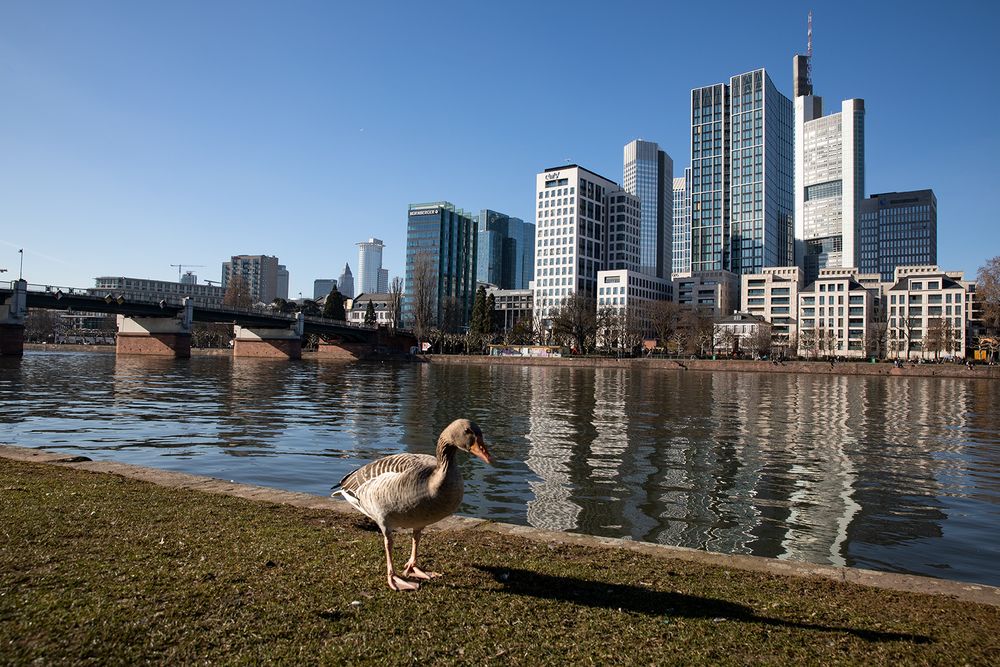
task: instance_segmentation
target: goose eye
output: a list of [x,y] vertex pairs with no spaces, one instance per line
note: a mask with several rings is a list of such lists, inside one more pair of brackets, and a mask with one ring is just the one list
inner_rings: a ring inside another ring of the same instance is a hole
[[472,434],[472,430],[468,428],[465,431],[466,434]]

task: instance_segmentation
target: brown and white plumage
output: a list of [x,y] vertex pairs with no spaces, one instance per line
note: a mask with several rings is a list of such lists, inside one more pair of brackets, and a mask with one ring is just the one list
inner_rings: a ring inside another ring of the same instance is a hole
[[454,459],[457,450],[467,451],[487,462],[493,463],[479,427],[468,419],[459,419],[451,423],[439,436],[435,456],[406,453],[384,457],[351,472],[340,481],[334,494],[340,494],[355,508],[376,522],[383,535],[387,564],[388,584],[394,590],[416,590],[420,585],[397,576],[393,567],[391,553],[393,532],[398,529],[412,529],[412,554],[404,569],[403,576],[428,579],[438,574],[423,572],[416,564],[419,539],[423,528],[451,515],[461,505],[464,483]]

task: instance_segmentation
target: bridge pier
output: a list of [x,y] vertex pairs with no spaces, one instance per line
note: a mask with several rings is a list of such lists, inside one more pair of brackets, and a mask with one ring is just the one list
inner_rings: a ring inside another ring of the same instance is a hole
[[176,358],[189,358],[191,354],[191,334],[193,319],[193,305],[190,298],[185,298],[183,310],[175,317],[133,317],[118,315],[118,333],[116,341],[116,353],[126,355],[172,356]]
[[300,312],[295,322],[291,327],[278,329],[274,328],[248,327],[234,325],[233,357],[241,357],[281,359],[300,359],[302,355],[302,345],[304,333],[304,317]]
[[13,292],[8,302],[0,305],[0,356],[23,356],[25,322],[27,314],[27,283],[24,279],[12,282]]

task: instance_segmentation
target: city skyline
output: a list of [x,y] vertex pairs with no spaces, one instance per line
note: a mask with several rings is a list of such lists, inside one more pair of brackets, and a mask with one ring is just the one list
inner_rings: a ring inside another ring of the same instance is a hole
[[[711,55],[680,69],[658,66],[698,42],[684,30],[697,13],[645,6],[641,43],[634,72],[620,72],[613,59],[637,7],[609,20],[533,8],[533,21],[524,21],[523,12],[445,4],[433,7],[400,6],[386,18],[372,9],[306,5],[283,11],[260,5],[234,13],[235,4],[138,7],[113,3],[41,7],[9,2],[0,11],[0,80],[9,98],[0,115],[9,135],[0,162],[0,266],[16,272],[20,247],[25,249],[25,276],[29,281],[87,287],[100,275],[130,275],[170,280],[174,263],[217,266],[235,250],[278,256],[290,273],[289,295],[310,294],[313,280],[334,274],[350,260],[359,235],[386,239],[385,265],[391,277],[403,274],[407,203],[448,199],[467,209],[493,208],[533,223],[533,175],[552,165],[573,162],[610,176],[619,174],[622,146],[636,138],[655,142],[673,158],[675,176],[690,165],[690,89],[764,66],[781,94],[792,97],[791,55],[804,52],[806,3],[761,11],[733,4]],[[815,6],[814,78],[827,101],[863,98],[868,104],[865,195],[932,188],[940,201],[941,232],[961,224],[962,233],[940,234],[938,264],[973,274],[1000,246],[1000,233],[979,193],[990,191],[998,170],[988,157],[1000,146],[996,133],[972,136],[944,132],[939,123],[962,93],[986,80],[996,48],[984,32],[997,8],[975,6],[976,23],[960,8],[929,14],[929,4],[868,8],[860,22],[861,3]],[[460,32],[486,26],[499,35],[512,30],[525,41],[525,52],[476,53],[456,60],[439,44],[405,56],[398,45],[429,26]],[[416,104],[433,82],[450,86],[462,81],[489,81],[493,92],[525,103],[466,114],[439,114]],[[623,89],[639,81],[654,83],[654,95],[622,105],[611,95],[575,110],[559,91],[577,88],[590,76],[612,73]],[[532,63],[544,53],[568,46],[580,35],[604,36],[591,73],[565,68],[563,78],[537,73]],[[469,170],[466,161],[428,159],[450,145],[495,157]],[[563,119],[557,129],[540,119],[555,112]],[[934,87],[915,104],[912,90],[926,90],[930,79]],[[891,14],[893,33],[880,28]],[[999,95],[986,87],[986,105]]]

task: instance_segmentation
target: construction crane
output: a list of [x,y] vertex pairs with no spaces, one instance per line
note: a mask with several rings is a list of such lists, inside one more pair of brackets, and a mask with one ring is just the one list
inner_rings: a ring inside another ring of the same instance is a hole
[[206,279],[205,278],[204,282],[209,285],[221,285],[221,281],[217,281]]
[[191,268],[202,268],[206,265],[175,264],[170,264],[171,267],[176,267],[178,270],[178,282],[181,282],[182,272],[184,267]]

